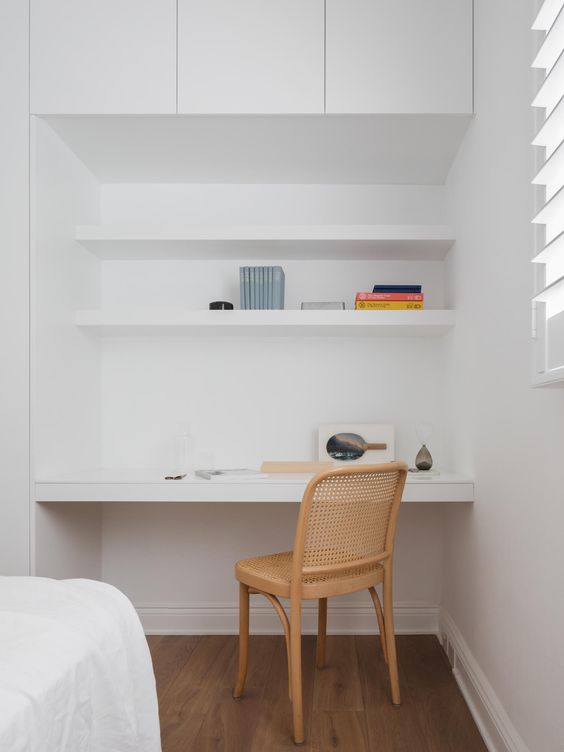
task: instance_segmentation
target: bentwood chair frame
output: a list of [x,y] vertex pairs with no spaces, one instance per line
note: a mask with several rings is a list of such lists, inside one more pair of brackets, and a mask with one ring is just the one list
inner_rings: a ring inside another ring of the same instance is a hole
[[[383,653],[388,666],[393,705],[400,705],[400,696],[392,605],[392,566],[397,519],[408,467],[400,462],[335,468],[316,475],[307,485],[300,507],[293,551],[240,561],[236,563],[235,573],[240,585],[239,665],[233,696],[239,699],[243,693],[247,671],[249,634],[249,594],[260,594],[266,597],[276,610],[284,629],[288,659],[289,693],[293,711],[294,741],[299,744],[304,741],[301,665],[301,599],[319,599],[316,665],[321,669],[325,664],[327,598],[368,588],[377,616]],[[279,600],[278,596],[290,598],[290,620]],[[383,609],[374,587],[383,582]]]

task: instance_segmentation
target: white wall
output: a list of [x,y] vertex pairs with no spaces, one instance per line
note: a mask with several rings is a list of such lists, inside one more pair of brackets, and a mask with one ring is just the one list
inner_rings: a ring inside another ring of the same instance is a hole
[[[437,463],[447,466],[446,437],[449,432],[444,414],[443,341],[426,339],[402,340],[283,337],[198,338],[180,337],[122,338],[104,340],[102,349],[103,465],[107,467],[159,467],[166,463],[166,444],[183,422],[191,424],[201,452],[214,450],[217,464],[257,465],[266,458],[315,458],[317,425],[331,421],[390,421],[398,427],[398,454],[411,460],[418,449],[413,423],[427,419],[437,427],[431,442]],[[104,223],[236,223],[431,223],[445,222],[446,210],[444,187],[428,186],[106,184],[101,188],[101,217]],[[102,262],[102,304],[106,306],[172,306],[205,309],[211,300],[226,299],[239,305],[239,264],[252,263],[238,256],[235,260],[199,261],[175,260],[108,260]],[[423,282],[428,308],[444,308],[444,263],[437,261],[325,261],[275,259],[286,271],[286,308],[299,308],[301,300],[344,300],[352,308],[357,290],[370,288],[374,282]]]
[[102,357],[103,463],[105,467],[167,468],[167,442],[179,432],[179,423],[190,423],[199,451],[214,452],[217,466],[259,466],[264,459],[315,459],[317,454],[317,429],[320,424],[334,422],[389,422],[395,424],[397,456],[412,462],[419,447],[414,423],[429,422],[435,426],[430,445],[438,467],[448,468],[446,436],[450,432],[444,412],[444,343],[439,339],[263,337],[215,338],[203,337],[108,338],[104,344]]
[[29,235],[29,116],[28,91],[28,4],[19,0],[6,0],[0,4],[0,166],[0,339],[2,346],[0,373],[0,574],[26,574],[29,569]]
[[[33,441],[32,462],[34,477],[68,471],[70,467],[82,469],[100,465],[101,455],[101,384],[100,343],[77,329],[74,323],[74,314],[77,307],[97,307],[100,296],[100,261],[73,240],[75,223],[97,222],[99,215],[99,185],[91,174],[43,119],[33,117],[31,132],[32,160],[31,229],[31,334],[32,348],[31,365],[32,387],[31,421]],[[31,513],[32,526],[31,565],[33,574],[54,577],[101,577],[101,511],[97,505],[38,505],[32,502]]]
[[74,320],[76,308],[97,308],[100,298],[100,261],[73,239],[76,223],[96,223],[99,217],[99,185],[92,175],[43,119],[34,117],[32,121],[32,166],[33,172],[32,193],[32,340],[34,344],[32,362],[33,393],[32,420],[34,439],[33,463],[36,476],[57,474],[70,468],[83,469],[99,465],[101,452],[100,343],[77,329]]
[[[446,193],[443,185],[300,184],[174,183],[120,183],[103,183],[101,190],[101,221],[106,224],[171,222],[177,224],[324,224],[369,223],[394,224],[440,224],[446,222]],[[96,165],[90,166],[94,172]]]
[[531,752],[555,752],[564,748],[564,650],[561,643],[564,620],[564,558],[562,536],[564,525],[564,390],[534,389],[529,386],[531,357],[530,322],[532,231],[533,197],[529,183],[532,173],[531,63],[533,51],[530,28],[534,10],[529,0],[476,0],[476,115],[448,181],[457,241],[450,260],[452,298],[459,315],[451,346],[455,465],[475,475],[477,499],[471,510],[448,510],[443,603],[524,743]]
[[[107,337],[102,344],[102,464],[106,467],[166,467],[168,448],[181,423],[189,423],[196,439],[196,454],[212,451],[217,466],[259,466],[262,460],[317,458],[317,426],[327,422],[392,422],[397,428],[397,456],[412,462],[419,447],[414,424],[426,420],[435,426],[430,446],[438,467],[449,468],[450,421],[445,413],[444,340],[439,339],[296,337]],[[153,630],[235,629],[237,595],[232,568],[237,558],[291,547],[298,508],[293,505],[224,505],[106,505],[103,514],[102,577],[122,588],[143,610],[144,624]],[[106,223],[204,223],[443,223],[446,215],[444,188],[433,186],[235,185],[105,185],[101,192],[102,219]],[[137,260],[102,260],[102,302],[104,306],[137,305],[205,308],[211,299],[228,299],[238,305],[238,265],[250,263],[239,257],[235,261]],[[437,261],[309,261],[279,259],[286,272],[286,306],[297,309],[301,300],[343,300],[352,308],[355,292],[376,282],[422,281],[430,309],[444,307],[444,263]],[[441,593],[443,510],[430,504],[402,512],[395,601],[422,609],[430,619],[420,628],[432,630]],[[375,628],[368,602],[367,612],[333,619],[334,628]],[[399,627],[410,628],[419,623],[410,616]],[[255,628],[271,628],[262,620]]]

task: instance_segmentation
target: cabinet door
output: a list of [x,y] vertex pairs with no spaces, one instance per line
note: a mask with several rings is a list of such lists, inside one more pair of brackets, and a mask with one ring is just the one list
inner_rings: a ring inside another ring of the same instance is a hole
[[323,113],[324,107],[324,0],[179,0],[178,37],[178,108],[180,113]]
[[31,0],[31,109],[33,113],[44,114],[57,113],[98,114],[174,113],[176,109],[176,0]]
[[467,113],[472,111],[472,0],[326,0],[326,95],[327,113]]

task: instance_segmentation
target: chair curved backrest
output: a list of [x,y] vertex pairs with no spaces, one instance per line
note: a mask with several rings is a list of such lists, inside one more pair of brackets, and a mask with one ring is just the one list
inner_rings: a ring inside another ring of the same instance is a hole
[[322,472],[315,476],[307,486],[300,507],[293,554],[292,584],[297,585],[306,575],[337,573],[348,569],[366,566],[392,558],[398,512],[407,473],[407,466],[400,461],[374,465],[356,465],[352,467],[341,467]]

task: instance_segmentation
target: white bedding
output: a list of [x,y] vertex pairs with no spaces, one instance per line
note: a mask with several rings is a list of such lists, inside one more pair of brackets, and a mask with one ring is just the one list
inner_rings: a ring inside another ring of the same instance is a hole
[[0,577],[0,752],[161,752],[154,676],[148,647],[137,615],[128,599],[112,586],[89,580],[56,580],[26,577]]

